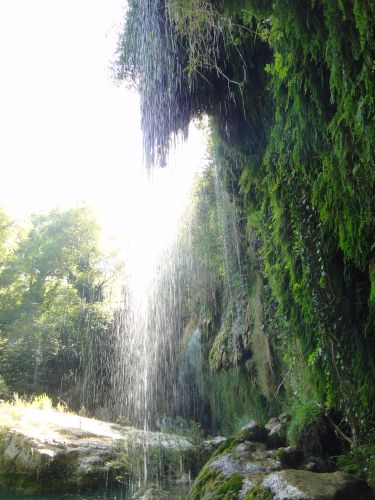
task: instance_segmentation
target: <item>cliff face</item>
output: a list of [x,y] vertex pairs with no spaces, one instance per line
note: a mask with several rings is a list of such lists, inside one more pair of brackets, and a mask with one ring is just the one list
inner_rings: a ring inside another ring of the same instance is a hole
[[[245,260],[252,263],[252,276],[242,272],[246,287],[235,296],[221,293],[220,313],[208,314],[202,325],[202,337],[208,338],[205,358],[212,368],[227,376],[234,366],[247,370],[247,381],[255,373],[256,385],[268,402],[273,394],[294,400],[314,399],[341,416],[344,430],[354,441],[370,432],[375,400],[374,339],[375,269],[373,237],[375,220],[374,169],[375,134],[373,124],[375,102],[374,65],[374,5],[370,0],[326,0],[297,2],[244,0],[240,1],[162,0],[152,3],[134,0],[128,3],[130,13],[119,49],[119,76],[134,78],[140,88],[143,110],[143,122],[149,159],[162,163],[170,136],[185,130],[191,118],[206,113],[211,117],[213,161],[217,164],[220,178],[236,207],[241,221]],[[241,383],[237,381],[232,389],[240,391]]]

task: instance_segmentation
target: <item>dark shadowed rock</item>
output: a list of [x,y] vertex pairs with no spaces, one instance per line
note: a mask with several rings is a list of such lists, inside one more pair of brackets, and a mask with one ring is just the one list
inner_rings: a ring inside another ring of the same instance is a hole
[[303,464],[305,457],[304,453],[299,449],[290,445],[289,447],[279,449],[277,456],[281,463],[282,467],[289,468],[297,468]]
[[243,426],[236,436],[244,441],[265,442],[267,438],[268,432],[264,425],[252,421]]
[[281,447],[286,446],[287,442],[287,425],[280,422],[276,422],[272,425],[268,424],[265,426],[269,433],[267,437],[267,446],[270,448],[277,448]]

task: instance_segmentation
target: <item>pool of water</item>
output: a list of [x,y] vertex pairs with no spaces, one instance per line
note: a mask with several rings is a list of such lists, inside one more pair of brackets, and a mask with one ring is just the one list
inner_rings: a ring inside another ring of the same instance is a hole
[[141,500],[143,495],[147,495],[147,499],[155,498],[153,499],[185,500],[189,489],[189,484],[183,484],[163,485],[161,489],[151,483],[139,488],[134,486],[126,489],[121,487],[99,490],[95,492],[67,494],[50,494],[30,495],[0,494],[0,500],[35,500],[39,499],[46,500],[129,500],[134,499]]

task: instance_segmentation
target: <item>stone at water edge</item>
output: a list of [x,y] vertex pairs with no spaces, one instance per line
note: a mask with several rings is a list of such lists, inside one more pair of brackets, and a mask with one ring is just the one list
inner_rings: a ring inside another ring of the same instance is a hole
[[315,473],[302,470],[287,469],[281,471],[275,472],[265,477],[258,491],[270,492],[273,500],[374,500],[375,496],[372,490],[365,481],[353,475],[341,472],[327,473]]
[[[180,436],[144,431],[74,415],[8,405],[0,405],[0,490],[5,492],[22,493],[36,493],[64,492],[91,489],[108,484],[108,481],[120,475],[143,473],[144,452],[158,465],[160,460],[164,460],[171,474],[177,478],[184,472],[188,472],[194,456],[194,447],[188,440]],[[149,470],[149,474],[161,472]]]
[[[295,448],[267,449],[268,442],[251,442],[245,438],[253,434],[257,439],[265,434],[258,430],[263,428],[257,422],[252,422],[242,428],[240,432],[226,440],[214,453],[211,458],[201,470],[188,495],[186,500],[246,500],[259,498],[266,500],[375,500],[374,492],[365,481],[353,475],[336,472],[328,472],[320,473],[294,469],[286,468],[286,463],[292,461],[299,467],[305,467],[305,456],[301,451]],[[287,459],[284,466],[280,462],[279,457],[283,452]],[[271,428],[279,422],[274,421],[269,423]]]
[[194,482],[187,498],[189,500],[199,500],[212,498],[217,500],[221,498],[232,499],[241,499],[262,480],[267,473],[279,469],[280,465],[276,458],[276,450],[267,450],[264,443],[246,441],[237,436],[233,436],[226,441],[214,454],[209,461],[203,468]]

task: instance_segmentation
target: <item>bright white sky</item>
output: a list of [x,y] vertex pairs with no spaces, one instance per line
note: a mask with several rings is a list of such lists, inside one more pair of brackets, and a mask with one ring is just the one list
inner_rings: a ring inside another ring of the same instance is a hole
[[184,194],[191,182],[192,174],[202,159],[204,148],[198,132],[192,131],[190,144],[176,155],[177,168],[166,169],[155,175],[152,189],[147,185],[141,164],[141,137],[137,96],[124,88],[115,86],[109,76],[109,67],[116,46],[117,34],[122,27],[124,12],[124,0],[0,0],[0,156],[1,178],[0,204],[17,218],[33,212],[47,211],[57,205],[67,208],[79,201],[84,201],[95,207],[100,218],[112,233],[116,232],[119,239],[134,246],[132,252],[141,264],[151,260],[145,248],[159,248],[170,238],[183,205]]

